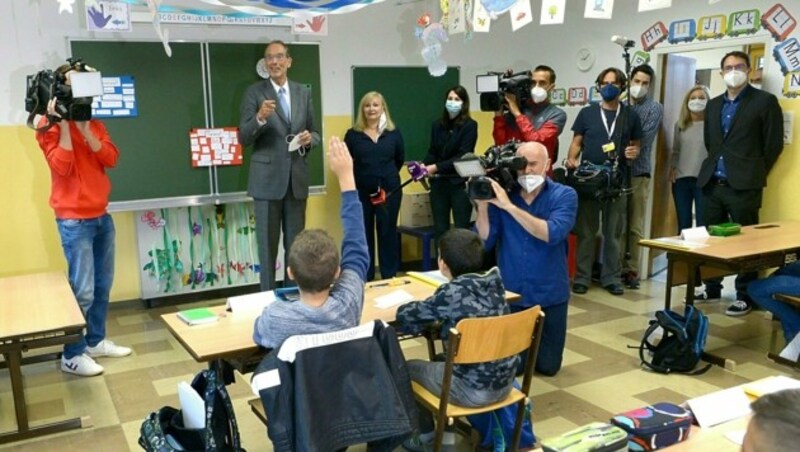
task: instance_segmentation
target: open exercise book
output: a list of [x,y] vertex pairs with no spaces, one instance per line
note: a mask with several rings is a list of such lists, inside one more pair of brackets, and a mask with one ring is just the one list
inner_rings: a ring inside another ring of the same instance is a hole
[[437,287],[443,284],[448,282],[448,279],[443,275],[441,271],[437,270],[421,272],[414,271],[406,272],[407,276],[411,277],[435,286]]

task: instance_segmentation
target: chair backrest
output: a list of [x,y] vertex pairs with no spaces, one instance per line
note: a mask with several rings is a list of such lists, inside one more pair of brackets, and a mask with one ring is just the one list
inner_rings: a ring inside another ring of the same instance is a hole
[[469,364],[493,361],[513,356],[529,349],[537,334],[537,325],[543,317],[540,305],[519,312],[500,316],[464,319],[458,322],[454,330],[451,330],[451,338],[456,340],[455,355],[453,359],[453,364]]

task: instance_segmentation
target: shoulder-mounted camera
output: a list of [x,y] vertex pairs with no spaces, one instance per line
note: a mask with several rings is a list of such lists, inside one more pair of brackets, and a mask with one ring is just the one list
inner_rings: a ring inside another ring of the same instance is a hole
[[505,94],[513,94],[516,98],[517,104],[521,107],[532,98],[530,92],[532,85],[531,75],[529,71],[519,72],[520,73],[498,72],[490,72],[485,75],[480,75],[476,76],[477,93],[480,93],[480,109],[483,111],[499,111],[502,107],[506,105]]
[[471,199],[487,200],[495,197],[490,180],[494,180],[508,193],[517,187],[517,172],[525,169],[527,162],[525,157],[517,155],[517,149],[520,144],[515,139],[505,144],[489,147],[481,158],[469,153],[464,158],[454,161],[455,170],[461,177],[470,178],[467,184],[468,193]]
[[[87,121],[91,119],[92,113],[91,107],[94,96],[102,94],[102,83],[100,73],[83,63],[81,58],[73,57],[67,59],[67,64],[61,66],[55,70],[43,70],[27,76],[26,85],[25,109],[29,113],[28,126],[37,130],[45,130],[62,119],[78,121]],[[36,115],[46,115],[48,122],[45,126],[38,128],[33,124],[33,120]],[[52,98],[56,98],[55,107],[56,115],[47,115],[47,108],[48,103]]]

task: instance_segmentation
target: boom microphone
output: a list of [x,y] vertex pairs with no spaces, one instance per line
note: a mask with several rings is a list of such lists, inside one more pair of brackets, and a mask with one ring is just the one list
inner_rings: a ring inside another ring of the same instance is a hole
[[612,42],[624,48],[629,48],[634,46],[635,44],[634,40],[629,39],[629,38],[618,35],[615,35],[611,37],[611,42]]

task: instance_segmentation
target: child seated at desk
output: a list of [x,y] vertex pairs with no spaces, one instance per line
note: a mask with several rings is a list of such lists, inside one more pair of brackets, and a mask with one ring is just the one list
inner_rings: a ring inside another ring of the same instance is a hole
[[361,205],[355,187],[352,159],[346,145],[336,137],[331,137],[328,150],[328,164],[338,178],[341,191],[341,214],[343,234],[341,265],[334,240],[325,231],[318,229],[304,230],[295,238],[287,257],[287,273],[297,284],[301,298],[294,302],[277,301],[267,306],[255,322],[253,338],[256,343],[269,349],[278,348],[289,336],[320,333],[341,330],[359,325],[364,301],[364,288],[369,260]]
[[[483,244],[477,233],[464,229],[452,229],[444,234],[439,241],[439,269],[450,281],[440,286],[431,297],[423,301],[407,303],[398,308],[397,315],[398,330],[410,333],[419,333],[429,324],[441,322],[441,338],[446,340],[449,329],[465,318],[496,316],[509,313],[503,284],[498,269],[493,268],[484,274],[474,273],[481,269],[483,261]],[[511,390],[519,358],[517,356],[489,363],[454,366],[450,395],[451,403],[465,407],[480,407],[505,399]],[[440,395],[445,363],[412,359],[408,361],[410,377],[435,395]],[[434,439],[434,422],[432,413],[419,406],[421,434],[403,444],[407,450],[421,450]]]

